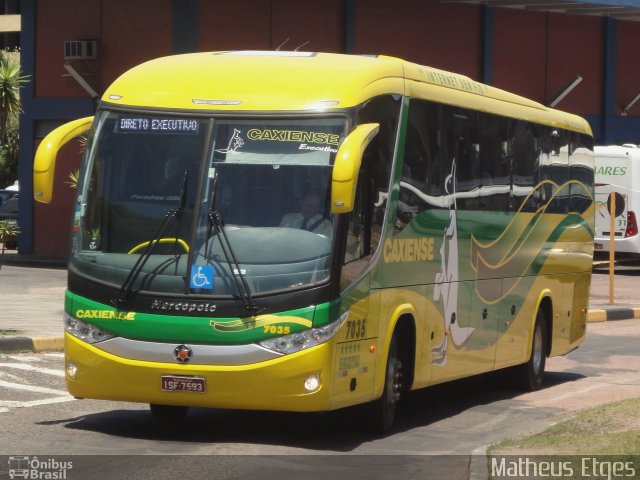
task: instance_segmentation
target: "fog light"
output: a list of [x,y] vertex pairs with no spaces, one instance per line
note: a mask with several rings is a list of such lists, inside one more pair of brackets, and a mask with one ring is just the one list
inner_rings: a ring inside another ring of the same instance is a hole
[[304,387],[309,393],[316,391],[320,386],[320,380],[318,376],[319,375],[311,375],[305,380]]
[[68,377],[74,380],[76,379],[78,369],[74,363],[68,362],[66,365],[66,373]]

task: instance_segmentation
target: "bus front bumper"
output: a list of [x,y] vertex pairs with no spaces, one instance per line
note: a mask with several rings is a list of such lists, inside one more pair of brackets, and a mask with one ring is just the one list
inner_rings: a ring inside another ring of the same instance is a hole
[[[228,366],[180,364],[143,361],[124,358],[106,352],[65,333],[65,367],[68,392],[75,397],[119,401],[216,408],[293,411],[304,412],[330,410],[330,405],[333,370],[332,364],[334,340],[296,353],[253,364]],[[204,392],[164,391],[162,378],[168,376],[180,376],[193,377],[204,380]],[[320,382],[315,390],[309,392],[305,384],[309,378],[315,376]]]

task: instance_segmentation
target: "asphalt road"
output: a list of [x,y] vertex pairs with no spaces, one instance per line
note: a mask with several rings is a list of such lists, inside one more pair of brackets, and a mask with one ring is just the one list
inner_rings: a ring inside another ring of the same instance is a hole
[[[70,457],[76,466],[66,474],[68,479],[154,478],[205,478],[215,478],[247,478],[327,478],[401,478],[418,475],[423,478],[468,479],[470,455],[495,442],[539,431],[581,409],[625,398],[640,397],[640,320],[627,320],[590,324],[587,339],[579,349],[564,357],[549,359],[547,366],[548,374],[542,391],[522,394],[506,388],[504,376],[496,374],[454,382],[412,393],[402,403],[395,431],[387,437],[374,437],[363,431],[362,409],[351,409],[325,414],[295,414],[194,409],[179,423],[158,422],[152,418],[146,405],[73,399],[66,394],[63,375],[63,358],[61,353],[0,355],[0,424],[4,433],[0,438],[0,455],[61,459],[69,455],[89,455],[85,457]],[[8,463],[0,458],[0,478],[7,473]]]

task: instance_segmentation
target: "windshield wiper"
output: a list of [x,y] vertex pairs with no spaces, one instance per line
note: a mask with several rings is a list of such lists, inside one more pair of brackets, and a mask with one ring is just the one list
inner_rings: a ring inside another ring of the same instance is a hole
[[222,251],[245,309],[252,315],[257,315],[261,310],[255,303],[251,294],[250,288],[243,274],[225,230],[223,221],[221,215],[215,208],[215,202],[217,179],[217,175],[214,174],[211,196],[208,213],[209,224],[205,246],[205,258],[208,258],[208,244],[211,237],[212,229],[217,237],[221,246]]
[[180,202],[177,207],[169,210],[155,233],[146,246],[145,249],[129,272],[118,293],[117,297],[111,300],[111,303],[118,308],[127,303],[133,284],[158,245],[160,240],[171,223],[177,219],[184,210],[186,205],[188,175],[188,171],[185,169],[180,198]]

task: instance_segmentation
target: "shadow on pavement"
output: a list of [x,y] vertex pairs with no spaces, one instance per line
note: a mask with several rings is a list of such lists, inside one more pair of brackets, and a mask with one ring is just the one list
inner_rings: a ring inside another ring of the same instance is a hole
[[[75,418],[56,420],[45,424],[65,424],[65,428],[96,432],[117,437],[133,439],[186,443],[197,442],[224,444],[241,443],[273,445],[325,451],[350,452],[362,444],[375,440],[379,435],[368,433],[366,416],[367,406],[353,407],[326,413],[292,413],[224,410],[196,408],[190,409],[186,417],[177,421],[155,420],[143,404],[140,410],[113,410]],[[511,400],[510,409],[526,402],[514,399],[524,392],[505,389],[505,375],[501,372],[492,373],[435,386],[409,393],[400,404],[394,429],[391,435],[425,427],[473,408],[502,400]],[[549,388],[559,384],[579,380],[583,375],[561,372],[549,372],[543,388]]]

